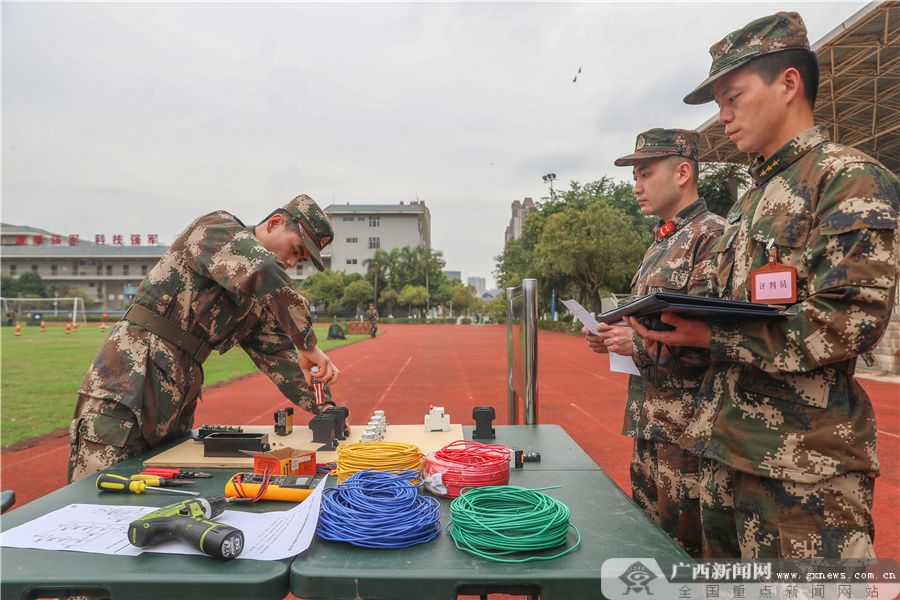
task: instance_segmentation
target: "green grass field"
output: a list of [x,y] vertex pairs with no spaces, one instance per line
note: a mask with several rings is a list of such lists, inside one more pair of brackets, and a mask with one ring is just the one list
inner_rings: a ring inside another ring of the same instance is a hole
[[[80,327],[76,333],[66,335],[61,326],[51,326],[42,334],[36,327],[23,327],[21,336],[15,338],[13,327],[0,328],[0,440],[0,444],[7,446],[16,442],[67,427],[71,421],[78,390],[83,378],[107,332],[101,332],[96,324]],[[256,367],[242,349],[234,348],[224,355],[213,352],[204,364],[205,382],[206,386],[257,371]],[[320,346],[325,351],[369,336],[363,335],[349,335],[347,340],[327,340],[327,326],[315,326]]]

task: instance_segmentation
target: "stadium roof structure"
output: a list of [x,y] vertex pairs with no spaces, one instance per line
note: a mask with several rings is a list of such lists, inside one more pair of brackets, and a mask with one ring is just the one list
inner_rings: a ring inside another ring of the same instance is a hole
[[[881,162],[895,174],[900,173],[900,0],[871,2],[811,46],[819,60],[821,76],[815,112],[816,122],[827,126],[832,140],[860,149]],[[725,135],[716,115],[697,128],[702,137],[700,162],[737,163],[748,164],[753,156],[740,151]]]

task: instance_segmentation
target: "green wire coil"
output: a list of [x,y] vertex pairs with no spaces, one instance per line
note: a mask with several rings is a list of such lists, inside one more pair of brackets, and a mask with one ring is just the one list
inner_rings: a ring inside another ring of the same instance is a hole
[[[450,504],[451,521],[447,526],[447,531],[459,550],[493,561],[513,563],[520,563],[537,560],[551,560],[566,555],[581,545],[581,535],[577,528],[569,522],[570,510],[564,503],[540,492],[544,490],[556,489],[560,486],[530,489],[516,486],[488,486],[477,488],[468,488]],[[577,541],[573,546],[551,556],[537,555],[519,558],[504,558],[510,555],[523,552],[533,552],[562,546],[566,544],[570,526],[577,533]]]

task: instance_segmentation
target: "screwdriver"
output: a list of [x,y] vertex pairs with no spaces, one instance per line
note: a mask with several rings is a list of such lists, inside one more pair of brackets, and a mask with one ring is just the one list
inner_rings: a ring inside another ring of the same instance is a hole
[[136,481],[144,481],[148,486],[167,487],[172,487],[190,485],[194,485],[194,482],[188,481],[177,481],[157,475],[151,474],[141,473],[139,474],[131,475],[129,480]]
[[196,471],[186,471],[176,468],[151,467],[143,470],[141,474],[152,474],[174,479],[193,478],[210,478],[213,476],[209,473]]
[[139,494],[149,489],[165,492],[198,496],[199,492],[192,491],[168,489],[149,486],[143,481],[135,480],[131,480],[123,476],[111,474],[104,474],[97,477],[96,485],[99,490],[124,493],[130,492]]

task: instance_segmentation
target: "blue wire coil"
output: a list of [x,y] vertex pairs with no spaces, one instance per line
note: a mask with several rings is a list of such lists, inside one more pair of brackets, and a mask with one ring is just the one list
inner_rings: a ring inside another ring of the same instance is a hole
[[408,479],[417,479],[420,474],[414,470],[379,471],[366,470],[358,472],[334,488],[327,488],[323,495],[317,533],[320,538],[370,548],[403,548],[427,542],[438,536],[441,531],[439,503],[436,499],[419,494],[419,487],[410,483]]

